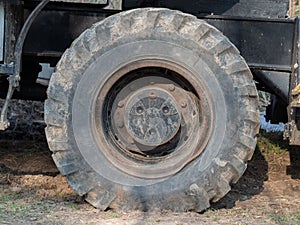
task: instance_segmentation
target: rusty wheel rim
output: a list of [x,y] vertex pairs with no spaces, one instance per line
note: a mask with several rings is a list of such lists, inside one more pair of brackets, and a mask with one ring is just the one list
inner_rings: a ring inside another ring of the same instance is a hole
[[209,93],[203,83],[199,81],[192,71],[176,63],[160,59],[142,59],[126,64],[110,76],[103,85],[99,87],[93,110],[93,135],[98,148],[108,161],[121,171],[129,175],[141,178],[158,179],[170,176],[180,171],[203,152],[211,136],[213,124],[213,112]]

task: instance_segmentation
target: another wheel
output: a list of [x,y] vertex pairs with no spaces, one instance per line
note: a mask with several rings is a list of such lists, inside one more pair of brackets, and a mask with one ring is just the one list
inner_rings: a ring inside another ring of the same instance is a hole
[[45,114],[47,139],[56,165],[75,191],[93,205],[103,210],[108,208],[152,210],[156,208],[178,211],[201,211],[209,207],[209,202],[218,200],[230,190],[230,183],[237,181],[246,169],[246,161],[251,158],[256,145],[256,137],[259,127],[258,95],[249,68],[235,47],[219,31],[196,17],[172,10],[147,8],[133,10],[114,15],[96,24],[81,35],[63,55],[51,79],[48,90],[48,98],[45,103]]

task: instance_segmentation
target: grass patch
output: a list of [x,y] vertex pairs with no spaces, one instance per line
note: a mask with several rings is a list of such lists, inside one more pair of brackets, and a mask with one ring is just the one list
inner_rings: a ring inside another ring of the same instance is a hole
[[120,217],[120,215],[116,213],[112,212],[109,212],[105,215],[105,219],[116,219]]
[[278,155],[285,153],[289,150],[289,148],[288,141],[284,140],[283,141],[282,132],[269,132],[269,133],[263,130],[260,130],[260,132],[258,138],[257,146],[264,155],[269,155],[270,153],[274,153]]
[[272,217],[276,223],[281,224],[297,225],[300,224],[300,213],[298,212],[294,213],[279,215],[272,215]]
[[79,210],[79,208],[78,204],[69,202],[69,203],[66,204],[67,207],[73,210]]
[[41,200],[37,199],[29,199],[25,197],[21,196],[21,194],[17,193],[11,193],[7,194],[3,193],[0,193],[0,222],[3,221],[18,223],[18,221],[24,221],[22,222],[29,221],[35,221],[41,219],[43,216],[43,214],[47,214],[50,210],[49,207],[45,208],[43,208],[43,213],[37,213],[37,209],[39,209],[43,204]]

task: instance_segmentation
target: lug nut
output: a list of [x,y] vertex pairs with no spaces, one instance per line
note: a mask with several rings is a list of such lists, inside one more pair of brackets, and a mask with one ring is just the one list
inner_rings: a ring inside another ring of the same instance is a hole
[[187,104],[186,102],[181,102],[181,106],[182,108],[186,108]]
[[175,90],[175,85],[171,84],[169,85],[169,89],[171,92]]
[[154,92],[152,92],[149,94],[149,98],[153,99],[157,98],[157,97]]
[[124,127],[124,123],[123,122],[119,122],[118,125],[119,128],[123,128]]
[[121,101],[118,103],[118,107],[121,108],[124,106],[124,102],[122,101]]

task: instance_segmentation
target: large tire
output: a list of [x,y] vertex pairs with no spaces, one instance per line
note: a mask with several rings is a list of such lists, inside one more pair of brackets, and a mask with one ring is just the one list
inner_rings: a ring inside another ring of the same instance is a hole
[[[45,108],[46,133],[49,146],[53,154],[53,158],[60,172],[65,175],[72,188],[94,206],[103,210],[109,208],[151,210],[158,208],[179,211],[202,211],[210,206],[210,201],[216,201],[223,197],[230,189],[230,184],[236,182],[246,169],[246,163],[251,157],[256,145],[256,136],[259,130],[258,96],[249,68],[237,50],[229,40],[213,27],[193,16],[176,11],[150,8],[132,10],[108,17],[84,32],[63,55],[50,81]],[[159,114],[154,122],[150,122],[150,111],[144,114],[143,108],[134,107],[142,101],[153,101],[158,104],[158,99],[164,99],[168,107],[163,109],[167,112],[173,109],[173,114]],[[144,124],[147,128],[142,137],[136,127]],[[162,139],[149,138],[159,134]],[[156,127],[153,133],[149,127]],[[133,107],[137,114],[131,113]]]

